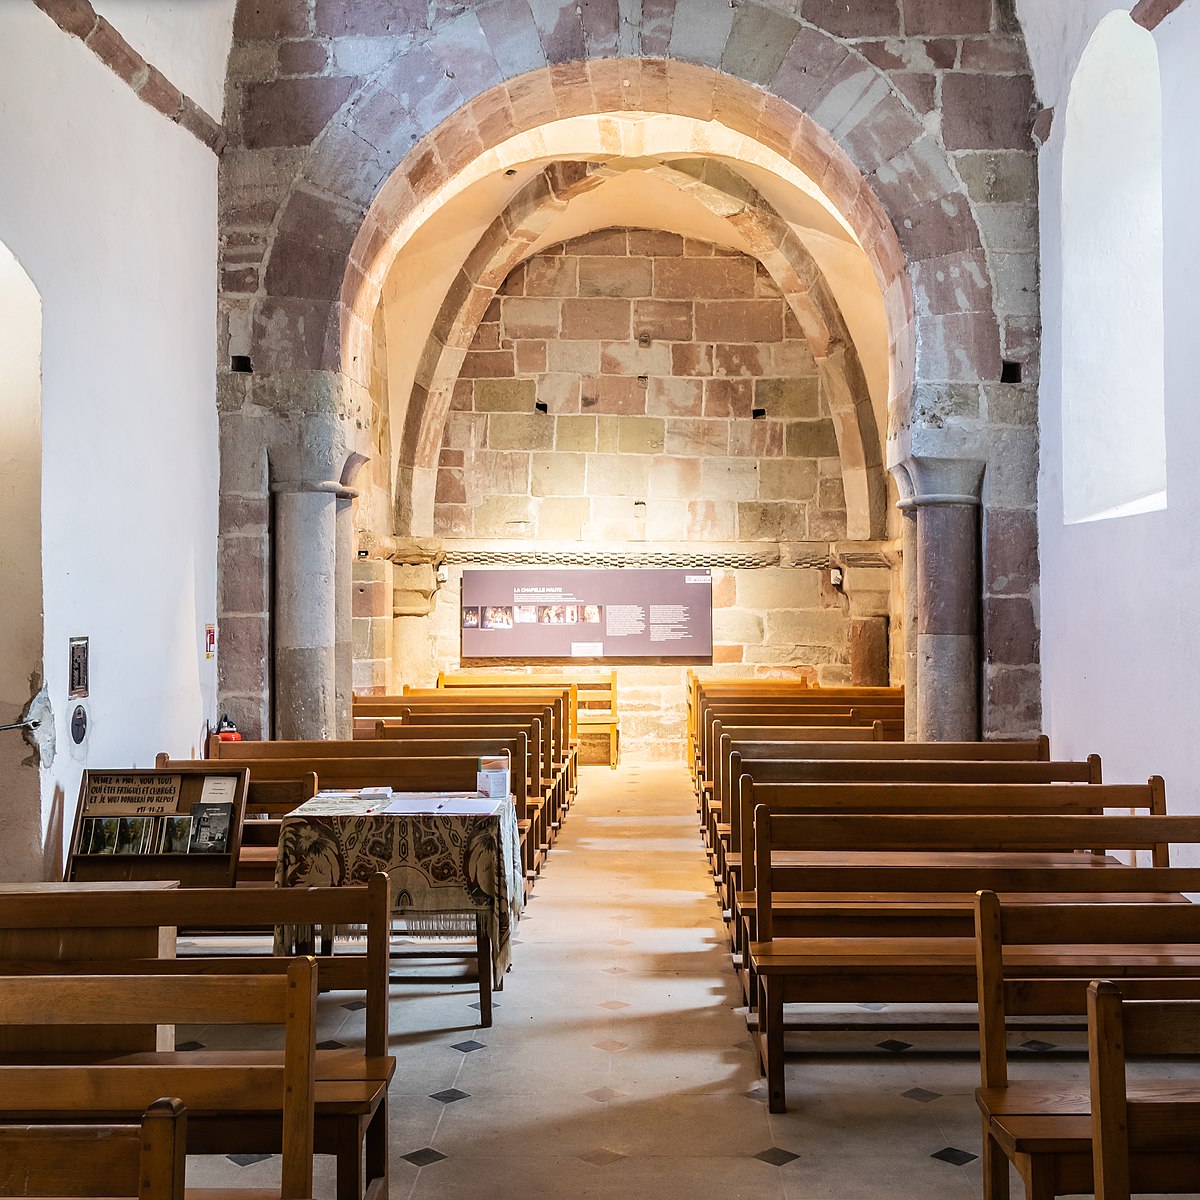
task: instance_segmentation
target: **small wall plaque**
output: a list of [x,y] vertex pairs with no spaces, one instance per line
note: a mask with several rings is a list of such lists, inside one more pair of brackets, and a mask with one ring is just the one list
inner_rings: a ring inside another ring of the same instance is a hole
[[89,640],[85,637],[70,638],[69,647],[69,698],[83,698],[89,696]]

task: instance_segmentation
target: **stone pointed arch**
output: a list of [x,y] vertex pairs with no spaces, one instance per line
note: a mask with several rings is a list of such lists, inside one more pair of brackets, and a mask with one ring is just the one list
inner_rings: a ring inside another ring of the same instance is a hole
[[[881,444],[867,383],[852,337],[820,270],[801,239],[744,178],[722,163],[692,161],[660,164],[646,169],[730,224],[731,240],[742,242],[776,283],[806,336],[824,383],[838,440],[847,505],[848,535],[852,538],[882,537],[884,532],[886,496]],[[555,163],[526,185],[480,238],[447,294],[427,340],[408,403],[397,478],[397,516],[399,532],[414,533],[432,525],[432,478],[455,383],[478,324],[509,273],[528,256],[538,237],[573,200],[617,173],[603,164]]]

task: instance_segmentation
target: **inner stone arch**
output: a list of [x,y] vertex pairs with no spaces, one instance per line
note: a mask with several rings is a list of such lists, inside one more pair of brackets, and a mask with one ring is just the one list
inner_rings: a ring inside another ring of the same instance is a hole
[[[847,518],[845,535],[856,538],[884,536],[886,485],[882,469],[882,452],[867,380],[852,338],[820,270],[802,241],[744,179],[719,162],[692,159],[645,167],[651,176],[698,202],[714,219],[714,233],[729,251],[747,254],[761,264],[787,305],[813,356],[838,444]],[[560,163],[551,165],[527,184],[483,235],[451,285],[420,359],[400,441],[397,477],[397,530],[406,533],[428,533],[433,527],[433,480],[455,384],[480,322],[495,295],[518,264],[545,247],[549,229],[566,217],[574,199],[586,195],[604,212],[601,192],[607,181],[623,179],[621,168],[609,165]],[[641,337],[650,339],[652,324],[643,323]],[[671,220],[660,220],[660,227],[670,233]],[[583,224],[594,225],[598,218],[588,215]],[[667,209],[661,205],[654,214],[661,218]]]

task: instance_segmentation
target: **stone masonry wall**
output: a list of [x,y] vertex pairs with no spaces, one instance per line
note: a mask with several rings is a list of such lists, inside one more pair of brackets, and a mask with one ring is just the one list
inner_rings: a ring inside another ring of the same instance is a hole
[[[633,542],[776,544],[781,541],[828,541],[846,536],[839,450],[812,356],[790,309],[760,264],[737,252],[659,231],[608,229],[553,247],[514,270],[481,323],[456,388],[439,462],[435,533],[510,548],[515,540],[622,548]],[[827,684],[850,682],[850,604],[819,569],[762,568],[714,571],[714,665],[703,674],[803,674]],[[624,761],[676,759],[680,754],[687,667],[648,664],[617,667]],[[430,618],[396,623],[397,680],[431,683],[438,670],[460,668],[460,568],[452,568]]]
[[836,435],[812,355],[788,306],[760,263],[736,252],[662,232],[610,228],[552,248],[513,270],[479,327],[456,387],[440,455],[434,533],[446,537],[581,540],[609,548],[630,541],[825,541],[846,536],[845,503]]

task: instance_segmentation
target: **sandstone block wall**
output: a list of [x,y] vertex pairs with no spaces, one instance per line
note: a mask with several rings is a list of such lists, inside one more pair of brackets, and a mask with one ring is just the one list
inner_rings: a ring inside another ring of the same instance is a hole
[[610,547],[631,541],[822,541],[846,536],[846,514],[837,439],[812,355],[788,305],[760,263],[733,251],[663,232],[611,228],[556,246],[512,272],[480,324],[456,387],[439,459],[434,532],[443,537],[590,542]]

